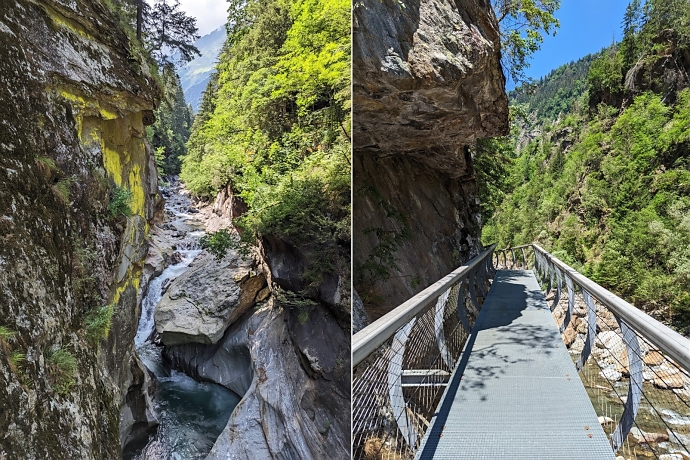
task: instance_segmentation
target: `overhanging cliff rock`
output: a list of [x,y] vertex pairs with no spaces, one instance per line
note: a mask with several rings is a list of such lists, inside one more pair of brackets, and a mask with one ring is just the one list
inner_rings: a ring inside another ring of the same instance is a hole
[[500,64],[498,24],[488,0],[400,0],[357,2],[354,9],[353,66],[354,212],[354,282],[372,321],[478,253],[480,229],[479,207],[470,146],[477,139],[508,134],[508,108],[504,77]]

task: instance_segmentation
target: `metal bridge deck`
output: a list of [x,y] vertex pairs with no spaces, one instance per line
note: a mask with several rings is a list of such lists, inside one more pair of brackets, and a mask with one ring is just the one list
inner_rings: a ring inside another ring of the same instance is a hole
[[531,271],[503,270],[497,272],[461,358],[415,459],[539,459],[600,460],[615,459],[610,443],[600,425],[587,393],[565,346],[535,277]]

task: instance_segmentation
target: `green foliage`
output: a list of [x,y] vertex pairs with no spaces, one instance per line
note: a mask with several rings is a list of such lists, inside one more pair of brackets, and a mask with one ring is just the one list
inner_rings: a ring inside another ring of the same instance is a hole
[[99,340],[107,336],[110,329],[112,317],[114,313],[114,309],[112,305],[106,305],[95,309],[88,314],[85,318],[84,325],[86,330],[87,338],[93,345],[97,344]]
[[492,5],[498,17],[500,28],[503,65],[507,70],[514,82],[521,82],[525,79],[524,71],[529,65],[527,61],[530,55],[539,50],[543,39],[542,33],[555,35],[556,29],[561,25],[554,15],[560,6],[561,0],[492,0]]
[[[549,142],[551,134],[547,134],[523,148],[511,169],[509,183],[515,184],[483,232],[484,243],[497,241],[501,247],[538,240],[560,258],[639,307],[679,322],[690,321],[690,180],[689,156],[690,138],[690,89],[677,94],[675,106],[667,105],[660,94],[642,93],[624,111],[601,109],[592,117],[582,116],[577,119],[580,129],[571,134],[572,147],[565,153]],[[563,126],[563,120],[554,131]]]
[[43,156],[36,158],[36,161],[41,164],[48,168],[49,170],[53,171],[57,171],[57,166],[55,162],[52,158],[51,158]]
[[188,152],[183,160],[180,177],[196,196],[211,197],[228,184],[245,201],[250,211],[235,224],[243,229],[242,238],[247,243],[268,234],[279,236],[297,246],[307,246],[317,253],[312,266],[307,268],[306,278],[315,286],[325,270],[334,270],[334,263],[349,246],[350,182],[349,106],[350,101],[350,3],[344,0],[247,1],[230,1],[229,35],[215,73],[206,91],[187,144]]
[[21,370],[22,363],[26,362],[26,354],[19,351],[15,349],[10,355],[9,359],[11,367],[17,372]]
[[588,72],[593,61],[600,57],[602,53],[594,53],[586,56],[576,61],[568,63],[553,70],[538,81],[523,84],[509,93],[510,103],[514,105],[526,104],[528,112],[534,115],[539,123],[548,126],[562,114],[566,115],[572,112],[577,112],[577,103],[585,92]]
[[221,261],[225,256],[229,249],[237,247],[237,243],[231,234],[227,229],[221,229],[216,232],[210,232],[201,237],[200,242],[202,248],[206,249],[214,256],[217,261]]
[[51,381],[57,393],[63,395],[68,394],[74,383],[74,373],[77,367],[77,362],[75,356],[70,352],[59,348],[48,354],[46,362],[47,369],[49,373]]
[[305,325],[308,320],[309,316],[309,312],[306,310],[302,310],[298,315],[298,322],[303,325],[304,323]]
[[8,340],[15,336],[16,332],[10,329],[5,326],[0,326],[0,339],[4,340]]
[[108,205],[108,211],[114,216],[122,215],[128,217],[132,215],[131,207],[131,203],[133,192],[125,187],[115,186],[111,192],[110,201]]
[[181,159],[187,152],[186,144],[190,135],[194,116],[191,107],[186,104],[179,78],[172,64],[165,64],[161,74],[164,95],[161,103],[155,112],[156,122],[151,126],[147,127],[147,137],[154,149],[160,177],[171,176],[179,174],[181,165]]
[[618,105],[623,93],[623,62],[621,53],[619,53],[617,48],[610,48],[591,64],[587,80],[587,84],[590,106],[595,107],[599,102],[603,102],[609,105]]
[[143,9],[144,22],[141,24],[142,38],[148,51],[161,67],[170,62],[171,56],[167,53],[176,52],[180,61],[188,62],[200,54],[198,50],[193,44],[199,37],[195,17],[187,16],[185,12],[180,10],[179,0],[156,0],[152,6],[147,5],[143,0],[139,0]]
[[492,215],[495,209],[503,200],[508,187],[508,172],[513,160],[514,143],[508,138],[493,138],[491,139],[481,139],[477,141],[475,157],[473,167],[476,172],[479,196],[481,203],[481,213],[482,221],[486,222]]
[[71,187],[76,182],[76,178],[72,176],[61,179],[52,187],[54,191],[61,201],[65,204],[69,204],[70,202]]

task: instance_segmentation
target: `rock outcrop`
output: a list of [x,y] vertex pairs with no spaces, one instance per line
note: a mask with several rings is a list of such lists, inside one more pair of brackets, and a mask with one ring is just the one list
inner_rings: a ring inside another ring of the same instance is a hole
[[350,409],[349,348],[349,336],[339,326],[333,315],[315,303],[294,307],[289,302],[273,296],[228,329],[224,337],[214,347],[195,344],[166,347],[165,356],[177,367],[198,379],[218,383],[243,396],[207,459],[254,459],[258,458],[349,459],[350,439],[349,413]]
[[479,252],[480,225],[476,181],[473,170],[471,146],[475,139],[506,134],[508,129],[508,110],[500,59],[498,25],[488,0],[402,0],[358,3],[354,9],[353,87],[354,191],[354,283],[370,317],[374,320]]
[[[158,333],[165,344],[164,357],[172,366],[199,380],[220,384],[240,395],[242,399],[212,449],[208,459],[298,458],[303,459],[350,459],[350,332],[342,325],[350,295],[340,281],[329,289],[330,304],[317,300],[324,292],[312,292],[312,300],[302,293],[303,260],[310,256],[282,243],[260,249],[256,275],[249,276],[249,264],[231,250],[220,263],[208,255],[198,257],[192,264],[190,270],[173,282],[157,308],[156,325]],[[187,304],[193,304],[199,313],[199,323],[212,322],[217,326],[225,325],[220,340],[213,341],[198,337],[196,326],[187,322],[185,332],[161,316],[157,309],[164,308],[170,316],[189,310]],[[226,206],[213,214],[227,222],[231,208]],[[179,332],[166,341],[166,329],[171,327]],[[220,306],[204,313],[205,305]],[[200,211],[202,215],[209,214],[209,207]]]
[[156,307],[155,314],[156,330],[164,346],[172,346],[187,343],[214,344],[220,340],[228,326],[241,317],[244,312],[255,304],[258,293],[267,286],[265,276],[255,271],[252,262],[232,252],[221,261],[217,261],[208,253],[194,260],[187,271],[171,284]]
[[[0,458],[43,459],[98,459],[119,457],[122,441],[135,431],[156,423],[147,407],[145,389],[147,381],[131,346],[138,321],[137,302],[142,260],[146,253],[146,231],[155,211],[157,187],[155,163],[145,144],[144,118],[153,108],[157,90],[147,65],[131,53],[130,40],[101,1],[3,1],[0,22],[0,240],[0,420]],[[109,195],[118,187],[131,191],[130,218],[108,209]],[[113,306],[109,329],[95,327],[91,316],[104,305]],[[128,414],[120,420],[121,405]]]

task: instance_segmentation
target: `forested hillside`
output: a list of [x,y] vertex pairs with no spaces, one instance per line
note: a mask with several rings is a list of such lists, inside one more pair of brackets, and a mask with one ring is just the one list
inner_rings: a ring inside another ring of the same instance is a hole
[[552,110],[575,85],[548,91],[549,97],[533,101],[529,107],[545,120],[543,132],[520,149],[510,161],[502,188],[506,195],[494,201],[500,203],[483,230],[483,242],[509,246],[536,241],[585,274],[645,310],[685,328],[690,320],[690,88],[690,3],[686,0],[654,0],[642,5],[637,0],[631,3],[623,20],[624,40],[594,58],[586,78],[586,89],[570,108],[567,116],[557,117],[564,109]]
[[211,199],[226,185],[247,204],[248,212],[235,222],[248,243],[269,234],[288,241],[295,247],[310,245],[316,252],[309,265],[306,277],[314,288],[320,283],[323,273],[334,270],[334,262],[349,254],[350,190],[350,3],[345,0],[265,1],[231,2],[229,23],[233,24],[217,68],[206,91],[188,143],[189,151],[183,162],[181,177],[195,196]]
[[536,81],[523,85],[508,93],[510,105],[527,104],[526,109],[540,122],[550,122],[554,120],[561,114],[567,114],[572,110],[574,102],[582,96],[586,89],[587,77],[591,63],[601,55],[597,53],[588,55],[574,62],[568,63],[553,70],[545,76]]

